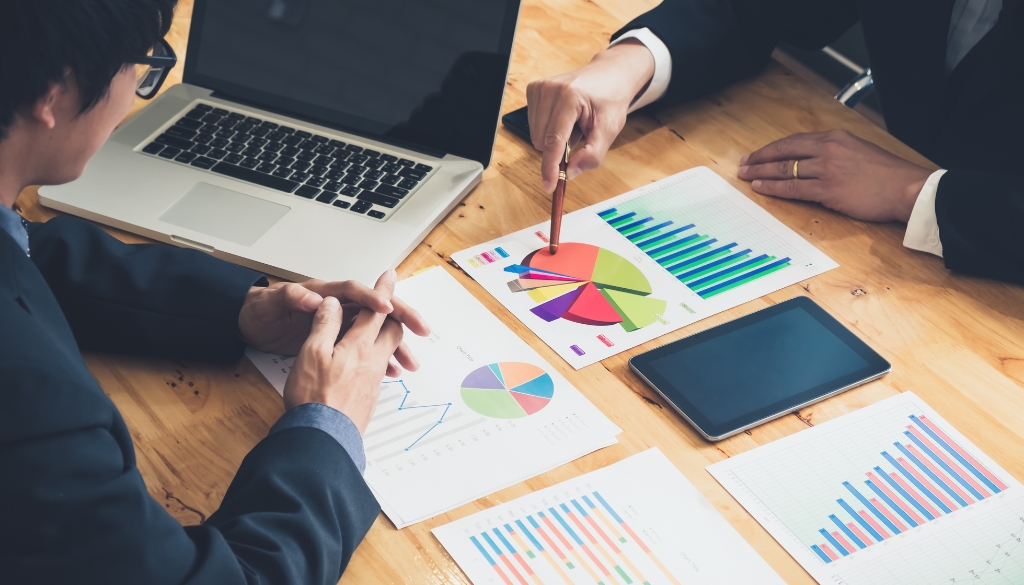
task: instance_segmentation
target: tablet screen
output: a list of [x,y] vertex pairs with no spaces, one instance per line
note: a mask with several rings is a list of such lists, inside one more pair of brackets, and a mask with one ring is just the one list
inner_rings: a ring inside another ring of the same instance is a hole
[[633,365],[709,436],[718,436],[877,375],[889,369],[888,363],[810,300],[801,297],[684,339],[634,358]]

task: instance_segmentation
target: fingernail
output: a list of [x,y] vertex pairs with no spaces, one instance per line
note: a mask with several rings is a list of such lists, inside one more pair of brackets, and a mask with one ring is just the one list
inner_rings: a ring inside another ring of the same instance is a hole
[[549,181],[545,180],[543,182],[543,187],[546,192],[550,193],[553,189]]
[[574,167],[568,169],[566,173],[568,181],[577,177],[581,173],[580,169]]
[[751,184],[752,188],[756,190],[760,188],[763,181],[759,180],[754,180]]
[[307,307],[312,308],[316,307],[323,302],[324,299],[319,295],[313,292],[309,292],[302,298],[302,304]]
[[392,269],[388,271],[389,276],[391,280],[397,282],[398,278],[398,276],[396,270]]
[[750,167],[745,165],[739,167],[739,174],[745,174],[748,172],[749,168]]
[[740,164],[742,165],[745,165],[749,157],[749,155],[745,155],[747,156],[743,156],[740,160]]
[[327,297],[322,301],[321,307],[327,310],[335,311],[341,308],[340,302],[337,298],[333,297]]

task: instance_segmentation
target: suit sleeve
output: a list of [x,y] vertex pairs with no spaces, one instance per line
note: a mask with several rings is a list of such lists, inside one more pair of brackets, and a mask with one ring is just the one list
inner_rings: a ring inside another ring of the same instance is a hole
[[[183,527],[149,494],[135,463],[126,427],[100,391],[81,382],[19,364],[0,365],[0,376],[27,396],[46,393],[65,402],[59,408],[47,400],[26,399],[17,409],[18,419],[7,423],[27,430],[12,440],[0,440],[0,467],[5,471],[0,490],[0,565],[4,566],[4,583],[83,583],[169,585],[335,585],[380,508],[344,448],[327,433],[314,428],[291,428],[269,435],[246,456],[225,495],[219,510],[200,526]],[[54,408],[73,411],[74,417],[54,415]]]
[[766,65],[776,45],[783,40],[803,49],[818,49],[834,40],[859,20],[856,3],[848,0],[664,0],[659,6],[633,20],[613,35],[613,40],[628,31],[647,27],[664,42],[672,55],[671,81],[664,97],[657,103],[670,105],[701,96],[719,89],[733,82],[760,72]]
[[43,224],[31,224],[29,229],[32,259],[43,275],[67,318],[80,349],[155,356],[227,361],[239,358],[244,348],[239,336],[237,320],[248,289],[263,279],[260,274],[215,258],[202,252],[158,244],[132,245],[121,243],[93,224],[63,215]]
[[935,207],[945,264],[950,270],[1024,285],[1024,208],[1024,188],[1019,180],[1007,175],[978,171],[952,169],[944,174],[938,185]]

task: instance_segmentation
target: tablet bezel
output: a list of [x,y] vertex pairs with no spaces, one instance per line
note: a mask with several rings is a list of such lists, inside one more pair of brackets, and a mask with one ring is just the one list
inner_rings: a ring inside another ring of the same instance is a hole
[[[807,296],[800,296],[747,315],[638,355],[629,360],[630,368],[665,399],[669,404],[707,440],[718,441],[795,411],[859,385],[878,378],[891,371],[891,364]],[[725,334],[733,332],[791,310],[804,310],[868,363],[867,367],[791,395],[785,399],[756,410],[744,412],[721,424],[714,425],[694,406],[675,390],[673,385],[650,366],[652,361],[672,355]]]

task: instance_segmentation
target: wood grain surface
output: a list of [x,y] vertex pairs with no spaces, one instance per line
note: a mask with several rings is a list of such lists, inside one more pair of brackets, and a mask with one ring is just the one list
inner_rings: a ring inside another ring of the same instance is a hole
[[[481,184],[426,239],[398,269],[403,277],[427,266],[442,265],[497,316],[542,355],[624,430],[618,444],[399,532],[382,514],[355,555],[341,583],[469,583],[465,576],[429,532],[434,527],[606,465],[653,446],[659,447],[789,584],[810,584],[813,579],[704,471],[705,466],[906,390],[915,392],[1018,479],[1024,478],[1024,292],[1018,287],[950,274],[938,258],[903,248],[903,227],[854,221],[814,205],[770,199],[755,194],[736,175],[739,158],[773,140],[795,132],[843,128],[911,160],[934,166],[855,112],[774,62],[763,74],[692,103],[659,114],[632,116],[600,169],[578,177],[569,186],[565,206],[568,213],[692,167],[705,164],[838,262],[839,268],[685,328],[580,371],[571,368],[450,260],[451,253],[549,219],[550,199],[541,189],[539,155],[531,146],[500,127],[493,160]],[[717,444],[705,442],[627,370],[630,356],[798,295],[812,297],[893,363],[893,372],[882,379]],[[185,525],[200,523],[215,510],[243,457],[266,433],[283,409],[280,397],[244,357],[234,368],[88,353],[86,363],[128,422],[148,491]],[[658,3],[654,0],[524,0],[503,111],[523,107],[527,82],[583,65],[623,23]],[[191,12],[191,0],[181,0],[169,39],[183,60]],[[43,221],[56,214],[39,206],[35,187],[23,192],[17,206],[30,220]],[[110,230],[125,241],[140,242],[142,238]],[[173,71],[167,85],[180,81],[181,66]]]

